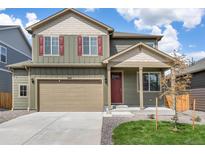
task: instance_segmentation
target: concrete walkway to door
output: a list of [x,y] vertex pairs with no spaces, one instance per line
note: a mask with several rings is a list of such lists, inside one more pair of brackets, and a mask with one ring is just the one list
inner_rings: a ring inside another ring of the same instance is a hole
[[49,145],[53,144],[60,145],[64,144],[81,145],[90,145],[94,144],[95,145],[100,144],[101,137],[102,119],[102,113],[98,112],[40,112],[35,113],[23,116],[17,118],[4,123],[0,124],[0,144],[9,144],[20,145],[24,144]]

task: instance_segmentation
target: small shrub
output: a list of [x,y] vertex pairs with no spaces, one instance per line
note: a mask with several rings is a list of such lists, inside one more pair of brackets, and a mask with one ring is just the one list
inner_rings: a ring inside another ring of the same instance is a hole
[[147,118],[151,119],[155,119],[155,114],[151,114],[147,116],[149,117]]

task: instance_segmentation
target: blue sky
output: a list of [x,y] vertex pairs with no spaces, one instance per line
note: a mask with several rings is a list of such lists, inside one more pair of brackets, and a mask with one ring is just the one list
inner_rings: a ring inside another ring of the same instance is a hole
[[[90,9],[77,9],[80,11],[108,25],[112,27],[117,31],[128,32],[165,35],[163,39],[160,43],[160,49],[164,51],[170,52],[174,50],[178,50],[180,52],[185,54],[190,57],[194,57],[195,59],[199,59],[205,57],[205,9],[94,9]],[[0,9],[0,24],[19,24],[24,27],[43,19],[61,10],[62,9],[41,9],[19,8],[17,9]]]

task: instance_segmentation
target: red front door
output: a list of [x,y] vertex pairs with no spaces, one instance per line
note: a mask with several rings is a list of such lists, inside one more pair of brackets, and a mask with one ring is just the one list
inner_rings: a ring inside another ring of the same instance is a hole
[[113,104],[122,104],[122,73],[120,72],[112,72],[111,75],[111,100]]

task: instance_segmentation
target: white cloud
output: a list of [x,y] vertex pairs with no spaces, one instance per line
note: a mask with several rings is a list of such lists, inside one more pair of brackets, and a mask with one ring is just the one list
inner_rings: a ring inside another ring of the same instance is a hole
[[7,8],[0,8],[0,11],[3,11]]
[[175,22],[182,22],[184,27],[188,30],[194,28],[199,25],[201,24],[201,22],[202,18],[205,13],[205,9],[132,9],[126,8],[124,9],[117,9],[117,12],[124,18],[128,21],[133,21],[135,26],[139,31],[141,30],[145,30],[152,34],[157,35],[162,35],[164,36],[160,42],[159,43],[159,49],[166,51],[171,52],[174,50],[180,50],[181,45],[178,39],[178,34],[177,30],[173,28],[172,23]]
[[198,60],[204,58],[205,56],[205,51],[194,51],[190,52],[184,54],[190,59],[193,58],[194,60]]
[[87,8],[86,7],[85,12],[96,12],[94,11],[98,8]]
[[204,15],[205,11],[204,9],[132,9],[126,8],[124,9],[117,9],[117,12],[124,17],[124,18],[129,21],[133,19],[135,24],[138,29],[152,29],[153,26],[158,26],[160,27],[169,24],[173,23],[174,21],[181,22],[182,22],[184,27],[189,29],[195,27],[201,23],[202,17]]
[[0,16],[0,25],[19,25],[23,27],[23,25],[21,19],[17,18],[15,18],[15,17],[11,15],[12,16],[6,15],[8,14],[1,13]]
[[159,42],[159,48],[160,50],[170,52],[175,51],[179,51],[179,50],[181,46],[180,42],[178,40],[178,36],[177,38],[178,33],[177,33],[176,29],[174,29],[171,25],[167,25],[166,24],[165,29],[162,34],[164,36]]
[[158,26],[154,26],[153,25],[151,34],[156,35],[161,35],[162,31]]
[[36,14],[32,12],[33,13],[27,13],[26,16],[27,20],[28,18],[28,22],[26,23],[26,27],[27,27],[39,21],[37,18],[37,15]]

